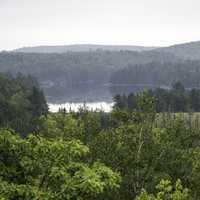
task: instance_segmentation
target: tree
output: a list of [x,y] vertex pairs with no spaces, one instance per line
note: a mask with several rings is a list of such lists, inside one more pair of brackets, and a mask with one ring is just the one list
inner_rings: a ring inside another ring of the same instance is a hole
[[37,89],[34,85],[34,87],[32,87],[31,92],[28,98],[30,102],[31,106],[30,105],[30,110],[32,114],[33,118],[37,118],[38,116],[45,115],[48,113],[48,106],[47,106],[45,97],[43,93],[43,91],[38,88]]
[[85,163],[81,160],[88,154],[89,149],[79,141],[74,140],[66,142],[61,139],[49,140],[41,137],[30,135],[27,139],[23,139],[15,133],[5,130],[0,130],[0,164],[1,168],[0,175],[0,199],[24,199],[28,200],[37,199],[45,199],[49,200],[54,199],[63,200],[78,199],[76,200],[87,199],[92,199],[103,193],[107,190],[115,189],[119,187],[120,178],[118,174],[114,172],[103,164],[98,162],[90,164]]
[[134,199],[136,200],[187,200],[191,199],[191,197],[188,189],[183,187],[181,181],[179,180],[176,181],[175,187],[173,187],[171,181],[166,180],[162,180],[157,186],[156,188],[158,191],[157,195],[149,194],[144,190],[142,190],[141,194]]
[[4,74],[0,74],[0,127],[8,127],[13,129],[20,133],[22,136],[26,136],[28,133],[36,131],[38,127],[38,119],[43,115],[47,115],[48,109],[47,103],[43,93],[37,85],[37,81],[29,76],[25,76],[19,73],[16,77],[10,75]]

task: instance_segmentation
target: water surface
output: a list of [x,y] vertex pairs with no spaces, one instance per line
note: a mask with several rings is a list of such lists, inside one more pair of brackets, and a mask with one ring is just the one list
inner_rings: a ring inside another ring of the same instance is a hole
[[74,103],[66,102],[67,103],[57,104],[48,103],[50,112],[58,112],[61,107],[61,109],[65,108],[68,113],[70,110],[76,112],[81,108],[85,107],[89,110],[94,110],[92,111],[97,110],[102,111],[109,112],[111,111],[114,104],[109,102],[94,102],[82,103],[84,102]]

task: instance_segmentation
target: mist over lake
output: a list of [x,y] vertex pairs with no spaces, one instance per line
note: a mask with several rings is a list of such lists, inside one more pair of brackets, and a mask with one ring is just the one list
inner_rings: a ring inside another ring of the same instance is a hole
[[126,84],[122,84],[120,85],[94,85],[82,85],[71,90],[70,89],[65,93],[64,94],[60,93],[57,98],[53,98],[49,97],[49,108],[50,112],[58,112],[60,108],[61,109],[65,108],[68,113],[70,110],[76,112],[81,108],[85,107],[89,110],[97,110],[101,111],[110,112],[111,111],[114,104],[113,101],[113,97],[118,94],[122,95],[124,94],[126,95],[130,93],[137,93],[142,91],[146,89],[152,89],[157,86],[151,85],[136,85]]
[[136,93],[140,92],[146,89],[154,89],[160,87],[165,87],[151,84],[98,84],[83,84],[81,85],[76,85],[76,87],[74,87],[70,88],[70,87],[63,89],[58,88],[51,93],[51,91],[48,91],[47,99],[49,103],[56,104],[63,104],[67,102],[71,103],[90,102],[105,102],[109,103],[113,102],[113,97],[118,94],[123,95],[123,94]]

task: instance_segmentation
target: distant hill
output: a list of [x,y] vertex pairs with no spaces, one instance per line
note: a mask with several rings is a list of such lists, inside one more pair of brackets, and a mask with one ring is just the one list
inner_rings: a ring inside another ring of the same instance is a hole
[[102,50],[115,51],[119,51],[124,50],[142,52],[140,51],[152,50],[156,48],[157,47],[153,47],[135,46],[131,46],[113,45],[102,45],[84,44],[77,45],[79,44],[75,45],[71,45],[53,46],[43,46],[29,47],[25,47],[13,50],[15,51],[13,52],[31,53],[56,53],[75,52],[84,52]]
[[172,53],[177,57],[181,59],[187,59],[196,60],[200,60],[200,41],[196,41],[198,42],[193,42],[182,44],[174,45],[169,47],[159,48],[158,48],[152,51],[158,51]]
[[[189,43],[160,48],[147,47],[125,46],[93,45],[50,46],[31,47],[23,48],[10,52],[0,52],[0,72],[9,72],[13,74],[20,72],[24,74],[30,74],[37,78],[47,97],[48,101],[58,101],[56,100],[64,95],[65,101],[83,101],[87,98],[88,99],[96,100],[99,93],[102,99],[107,99],[107,94],[111,91],[102,94],[99,88],[118,86],[123,93],[125,91],[123,87],[125,85],[155,85],[168,86],[175,82],[180,81],[187,87],[200,87],[200,42]],[[93,86],[95,93],[89,92]],[[116,89],[112,90],[111,92],[116,93]],[[134,88],[131,86],[131,91]]]
[[[64,94],[71,100],[71,97],[75,96],[74,94],[78,89],[79,96],[84,96],[81,94],[88,92],[90,88],[96,85],[100,85],[101,86],[109,84],[111,75],[118,70],[138,64],[144,64],[155,61],[159,62],[176,61],[176,59],[173,54],[159,52],[145,51],[140,52],[132,51],[91,51],[87,52],[78,52],[56,53],[36,53],[2,52],[0,54],[0,71],[5,72],[10,72],[13,74],[20,72],[24,74],[30,74],[37,78],[47,97],[48,101],[56,99],[60,97]],[[93,100],[97,94],[87,95],[88,97],[92,96]]]
[[104,51],[135,51],[137,52],[148,51],[165,52],[174,54],[177,58],[183,59],[200,60],[200,41],[196,41],[198,42],[193,42],[182,44],[175,45],[167,47],[147,47],[141,46],[111,45],[105,45],[85,44],[70,45],[52,46],[43,46],[29,47],[25,47],[13,50],[13,52],[30,53],[56,53],[77,52],[83,52]]

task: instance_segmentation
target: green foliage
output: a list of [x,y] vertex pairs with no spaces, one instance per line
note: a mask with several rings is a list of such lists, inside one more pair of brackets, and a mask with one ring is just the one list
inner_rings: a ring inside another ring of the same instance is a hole
[[58,138],[60,137],[67,141],[74,139],[78,139],[87,144],[91,143],[94,138],[95,138],[96,134],[100,132],[102,127],[101,117],[100,119],[99,113],[95,112],[83,111],[85,112],[81,112],[77,114],[73,113],[68,114],[60,112],[61,113],[48,115],[46,119],[46,117],[42,117],[40,120],[40,135],[41,135],[48,138]]
[[[39,112],[40,108],[40,99],[37,92],[31,93],[37,98],[33,101],[35,106],[33,110],[42,115],[37,122],[38,127],[37,134],[30,135],[26,138],[22,138],[13,131],[2,129],[0,133],[0,199],[44,199],[49,200],[54,199],[81,200],[85,199],[100,200],[126,200],[130,199],[143,200],[188,200],[192,199],[196,200],[200,198],[200,150],[199,146],[200,142],[200,134],[199,127],[190,122],[190,114],[156,113],[155,99],[150,91],[146,91],[136,96],[136,109],[122,108],[114,108],[112,113],[106,113],[94,111],[89,111],[85,108],[81,109],[76,113],[73,112],[67,113],[64,110],[54,114],[50,113],[46,116]],[[24,100],[20,93],[12,97],[12,106],[19,105],[23,108]],[[184,88],[178,83],[173,89],[183,93]],[[23,110],[17,108],[17,114],[20,114]]]
[[157,186],[156,188],[158,191],[156,195],[148,194],[144,189],[138,197],[136,197],[136,200],[187,200],[191,199],[191,197],[187,188],[183,188],[183,187],[180,180],[177,181],[174,188],[173,187],[171,182],[167,180],[161,180],[161,182]]
[[[186,90],[183,85],[179,82],[173,84],[171,89],[166,89],[158,88],[154,90],[149,90],[137,95],[132,94],[132,93],[128,95],[116,95],[114,98],[115,105],[114,106],[115,108],[132,110],[136,109],[138,110],[145,109],[145,106],[149,104],[152,100],[155,102],[151,105],[154,105],[155,107],[156,112],[191,112],[191,111],[195,112],[199,112],[200,110],[200,90],[196,89]],[[138,95],[140,97],[142,95],[147,97],[147,93],[149,96],[148,98],[144,98],[146,102],[139,100],[138,99]],[[154,99],[150,99],[150,96],[153,97]],[[140,102],[139,104],[137,103]]]
[[67,115],[63,113],[60,113],[56,114],[52,114],[45,117],[44,116],[40,118],[40,135],[47,138],[62,138],[67,141],[69,141],[73,139],[78,139],[82,140],[83,138],[84,126],[83,122],[72,117],[72,115]]
[[18,74],[15,78],[8,74],[0,74],[0,127],[8,127],[13,129],[20,133],[24,136],[28,133],[37,130],[38,120],[41,115],[46,115],[48,111],[48,107],[43,93],[39,88],[36,80],[29,76],[25,76]]
[[[152,193],[155,193],[155,187],[158,182],[163,179],[170,179],[173,185],[176,180],[181,178],[183,184],[192,190],[192,168],[193,170],[192,161],[191,150],[196,148],[198,146],[200,139],[200,134],[198,130],[191,126],[191,124],[186,121],[186,118],[182,118],[181,116],[167,117],[165,123],[157,123],[157,115],[155,111],[155,100],[147,91],[137,97],[138,105],[138,109],[134,111],[126,109],[114,109],[111,115],[117,122],[114,127],[101,131],[95,138],[94,142],[90,146],[91,152],[93,158],[97,157],[104,163],[120,172],[122,179],[121,187],[117,193],[113,193],[108,199],[130,199],[131,196],[134,197],[139,194],[143,187]],[[194,180],[198,187],[199,183],[198,176],[195,177],[198,179]],[[199,197],[194,190],[193,196]]]
[[118,188],[120,179],[119,175],[99,162],[95,162],[91,164],[84,163],[82,160],[88,153],[90,150],[79,141],[73,140],[66,142],[62,139],[49,140],[41,137],[30,135],[27,139],[23,139],[14,133],[5,130],[1,130],[0,135],[0,165],[1,169],[0,174],[0,198],[3,199],[49,199],[67,200],[74,199],[91,199],[108,190]]

